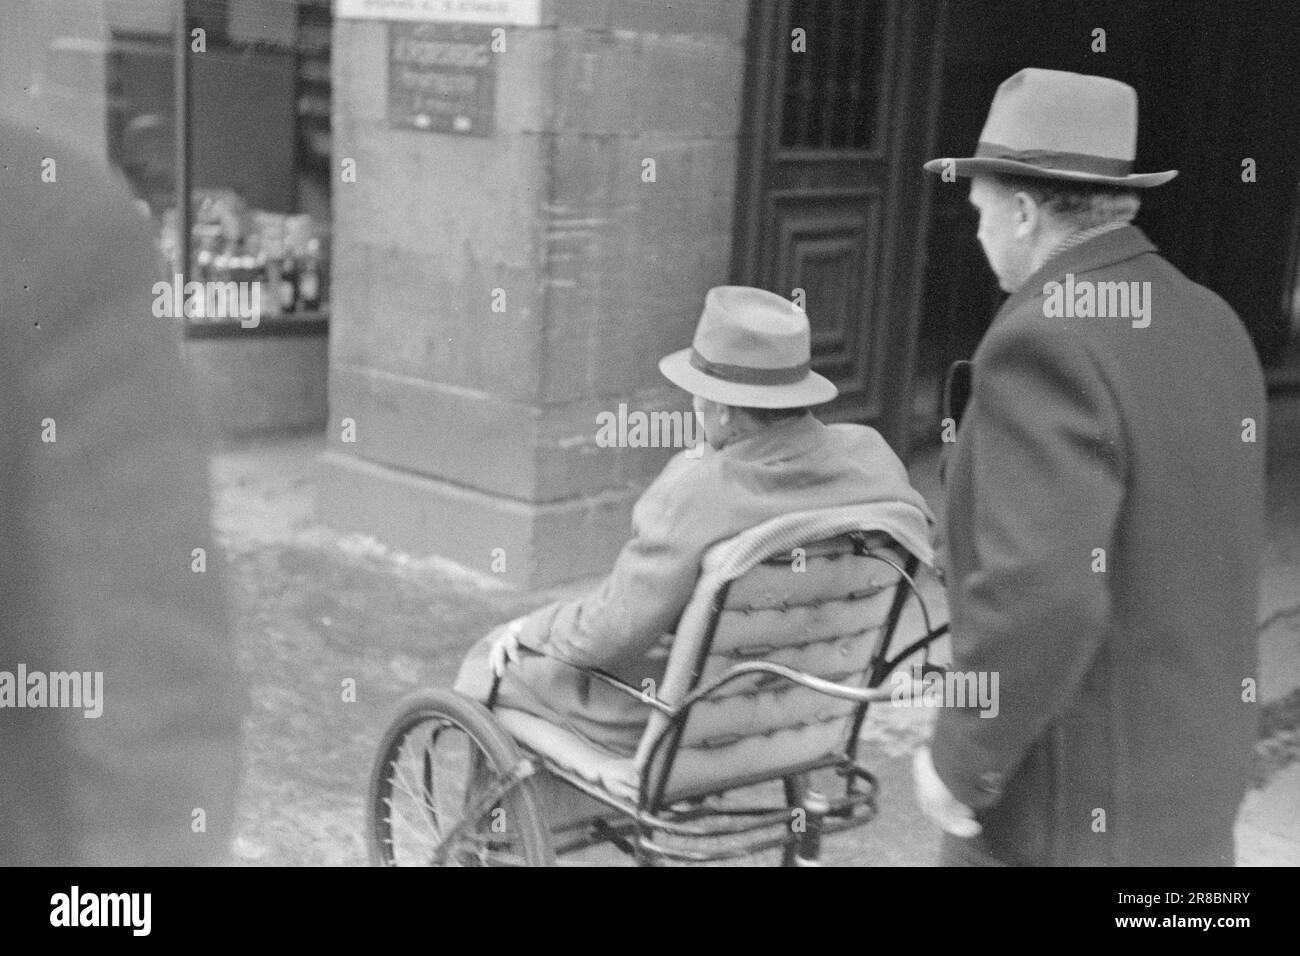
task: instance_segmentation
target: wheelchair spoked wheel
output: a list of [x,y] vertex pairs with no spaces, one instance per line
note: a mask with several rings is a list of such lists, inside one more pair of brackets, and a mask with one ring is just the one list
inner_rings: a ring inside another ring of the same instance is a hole
[[484,706],[452,691],[432,691],[410,696],[383,736],[370,782],[366,827],[371,863],[383,866],[543,866],[555,864],[552,841],[533,783],[526,775],[529,769],[512,738],[499,726]]

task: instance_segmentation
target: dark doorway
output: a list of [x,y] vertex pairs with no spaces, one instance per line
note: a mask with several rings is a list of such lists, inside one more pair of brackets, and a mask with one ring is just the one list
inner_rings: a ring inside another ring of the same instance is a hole
[[[1266,367],[1283,362],[1292,326],[1288,297],[1292,242],[1298,216],[1296,184],[1300,177],[1300,126],[1293,119],[1300,102],[1299,4],[1285,0],[1224,3],[1220,0],[1101,0],[1043,3],[1039,0],[947,0],[941,52],[943,75],[938,110],[938,155],[970,155],[998,83],[1022,68],[1034,66],[1110,76],[1134,85],[1139,95],[1138,170],[1180,169],[1172,183],[1145,192],[1137,223],[1178,268],[1228,299],[1248,327]],[[937,410],[939,381],[950,360],[970,356],[1002,299],[974,237],[975,223],[963,189],[934,189],[927,243],[918,369],[918,398]],[[1255,160],[1255,183],[1242,181],[1244,159]],[[1105,30],[1105,52],[1092,51],[1096,29]]]
[[[974,237],[975,223],[963,189],[940,189],[919,165],[934,155],[966,155],[974,148],[997,84],[1022,68],[1033,66],[1113,76],[1137,88],[1140,106],[1137,169],[1180,169],[1174,182],[1146,193],[1137,222],[1176,266],[1228,299],[1245,323],[1274,382],[1291,360],[1300,367],[1292,291],[1300,274],[1300,125],[1293,121],[1300,98],[1300,4],[1289,0],[921,0],[768,0],[752,3],[745,139],[742,144],[732,279],[790,296],[802,288],[814,333],[814,365],[840,385],[842,395],[825,417],[873,423],[905,454],[908,438],[936,439],[940,383],[949,362],[971,354],[1003,299]],[[806,30],[806,52],[791,49],[799,28]],[[1245,159],[1254,160],[1255,182],[1241,179]],[[1093,50],[1097,29],[1105,30],[1105,52]]]
[[930,126],[935,114],[933,45],[943,16],[938,0],[766,0],[752,5],[746,121],[742,143],[732,280],[796,298],[800,289],[814,332],[814,367],[839,385],[841,398],[820,412],[825,419],[870,422],[905,454],[927,192],[920,167],[929,147]]

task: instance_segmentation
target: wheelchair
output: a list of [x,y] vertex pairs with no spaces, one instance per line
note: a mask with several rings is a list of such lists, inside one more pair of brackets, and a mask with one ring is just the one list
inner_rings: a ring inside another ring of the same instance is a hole
[[[663,683],[652,692],[595,669],[588,676],[636,699],[648,710],[646,727],[634,756],[614,756],[565,728],[519,710],[482,704],[449,690],[422,691],[407,698],[381,739],[368,790],[366,836],[371,864],[385,866],[548,866],[565,854],[603,844],[618,848],[640,865],[716,862],[778,850],[781,866],[819,866],[823,836],[865,825],[877,814],[879,782],[858,759],[858,737],[870,704],[889,701],[894,692],[881,686],[899,662],[920,651],[928,671],[930,645],[949,630],[934,626],[915,579],[932,560],[927,548],[906,549],[880,527],[879,513],[866,506],[803,512],[775,519],[715,545],[705,554],[696,586],[669,646]],[[917,601],[926,632],[890,657],[890,650],[908,599]]]

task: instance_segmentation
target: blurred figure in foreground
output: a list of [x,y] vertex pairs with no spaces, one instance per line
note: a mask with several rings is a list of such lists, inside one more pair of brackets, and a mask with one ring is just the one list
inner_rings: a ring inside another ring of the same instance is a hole
[[[0,406],[4,409],[0,463],[0,865],[172,865],[225,863],[232,834],[244,693],[235,665],[218,547],[212,537],[206,453],[198,411],[185,375],[173,325],[150,314],[155,257],[147,224],[125,188],[102,164],[7,120],[0,119]],[[196,572],[199,547],[207,569]]]

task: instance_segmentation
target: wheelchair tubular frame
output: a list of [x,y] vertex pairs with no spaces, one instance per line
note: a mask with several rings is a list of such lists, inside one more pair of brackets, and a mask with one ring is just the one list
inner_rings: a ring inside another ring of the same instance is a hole
[[[858,688],[830,681],[767,661],[751,661],[735,665],[702,686],[698,685],[732,581],[724,582],[712,599],[707,634],[692,665],[691,690],[677,706],[649,696],[606,672],[588,668],[583,671],[662,713],[668,722],[655,739],[640,770],[637,802],[633,804],[544,759],[546,768],[560,780],[620,814],[621,819],[583,818],[554,830],[556,837],[576,831],[587,831],[556,846],[557,855],[608,841],[636,857],[639,863],[667,860],[694,862],[725,860],[792,844],[788,831],[717,852],[698,852],[664,846],[654,841],[653,833],[694,838],[739,835],[771,827],[788,828],[791,807],[705,807],[705,802],[722,794],[718,792],[683,798],[670,807],[663,804],[678,748],[693,706],[733,681],[755,674],[768,674],[822,694],[857,703],[844,750],[790,769],[787,780],[818,770],[833,769],[847,781],[844,795],[829,798],[823,834],[842,832],[867,823],[877,812],[878,781],[857,759],[857,739],[870,704],[889,701],[893,693],[879,686],[901,661],[920,650],[928,653],[929,645],[949,631],[948,623],[936,628],[915,580],[921,561],[911,554],[903,565],[867,546],[864,534],[852,533],[853,555],[888,563],[900,576],[877,645],[866,664],[867,688]],[[913,595],[919,604],[926,632],[890,659],[888,651],[908,600]],[[735,781],[729,790],[778,779],[764,773]],[[722,819],[739,817],[743,822],[704,827],[691,822],[699,818]],[[665,754],[662,766],[655,766],[661,753]]]

